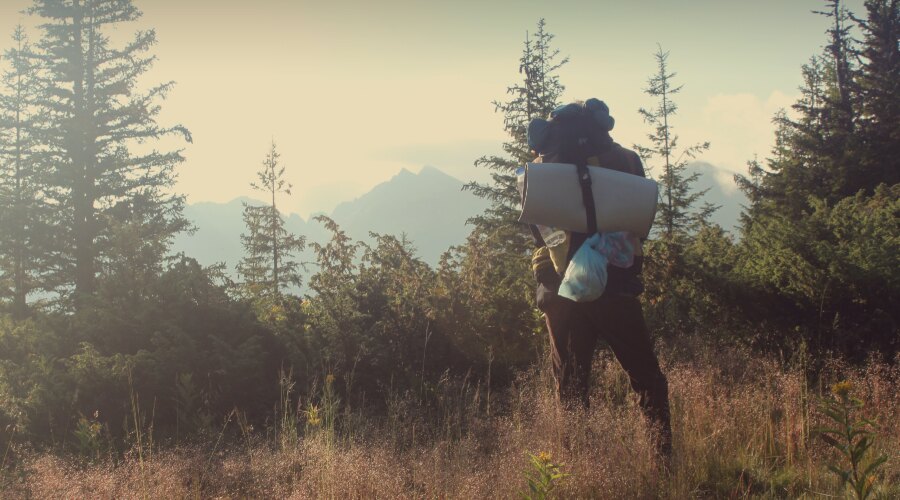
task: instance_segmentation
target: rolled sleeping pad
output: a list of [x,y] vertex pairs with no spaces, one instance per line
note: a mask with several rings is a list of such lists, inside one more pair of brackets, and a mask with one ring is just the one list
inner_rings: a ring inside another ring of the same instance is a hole
[[[576,166],[572,164],[548,163],[528,163],[525,172],[525,192],[520,222],[543,225],[583,233],[588,233],[587,217]],[[648,237],[655,215],[658,197],[658,184],[650,179],[602,167],[588,166],[595,206],[598,232],[628,231],[640,237]]]

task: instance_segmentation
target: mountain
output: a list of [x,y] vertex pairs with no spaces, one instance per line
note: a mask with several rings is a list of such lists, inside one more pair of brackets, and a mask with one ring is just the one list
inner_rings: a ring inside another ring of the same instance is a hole
[[[340,203],[330,215],[351,238],[358,241],[370,241],[369,232],[397,235],[405,234],[417,249],[417,254],[430,265],[436,265],[442,253],[451,246],[464,242],[471,229],[465,223],[468,218],[483,212],[488,203],[462,190],[463,183],[433,167],[425,167],[417,174],[404,170],[353,201]],[[226,203],[205,202],[186,205],[184,215],[197,228],[194,234],[180,234],[173,242],[173,252],[183,252],[205,265],[224,262],[231,273],[243,254],[240,236],[245,230],[242,216],[244,203],[259,204],[263,202],[242,196]],[[320,223],[305,219],[296,214],[288,214],[286,218],[286,229],[294,234],[306,236],[308,242],[325,243],[328,235]],[[314,262],[314,255],[310,248],[296,258],[302,262]]]
[[[483,212],[488,206],[487,202],[461,190],[464,183],[433,167],[426,166],[417,175],[405,169],[360,197],[340,204],[329,215],[355,241],[371,241],[370,232],[399,236],[404,233],[417,249],[417,255],[432,266],[437,264],[441,254],[451,246],[463,243],[471,230],[465,223],[468,218]],[[184,215],[197,227],[194,234],[179,234],[174,241],[173,252],[183,252],[205,265],[224,263],[231,274],[243,254],[240,236],[245,230],[242,215],[244,203],[259,204],[264,203],[244,196],[225,203],[204,202],[186,205]],[[733,185],[731,173],[706,162],[694,162],[688,165],[688,171],[701,173],[695,187],[709,190],[703,200],[721,206],[713,215],[713,221],[734,232],[742,205],[748,201]],[[294,234],[306,236],[308,242],[325,243],[328,236],[322,225],[290,213],[286,218],[286,228]],[[315,258],[310,248],[297,257],[300,262],[314,262]]]
[[433,167],[426,166],[417,175],[404,169],[390,180],[375,187],[369,192],[353,201],[339,204],[330,216],[352,236],[358,239],[368,239],[368,232],[397,235],[406,234],[426,262],[436,265],[441,254],[452,245],[463,243],[472,229],[464,223],[467,219],[484,211],[489,204],[469,193],[462,191],[463,183]]
[[708,189],[706,195],[702,198],[701,203],[708,202],[720,207],[712,216],[712,221],[718,224],[728,231],[735,233],[739,222],[742,205],[748,204],[748,199],[737,187],[733,180],[734,173],[706,162],[697,161],[687,164],[687,175],[699,172],[700,176],[694,186],[696,190]]

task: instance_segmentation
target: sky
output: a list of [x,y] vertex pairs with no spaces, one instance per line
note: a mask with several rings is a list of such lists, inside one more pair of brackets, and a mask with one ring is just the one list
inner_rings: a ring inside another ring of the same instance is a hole
[[[499,153],[505,137],[502,118],[491,102],[505,99],[506,88],[519,80],[518,61],[526,35],[544,17],[554,44],[571,61],[559,71],[566,101],[596,97],[606,102],[616,120],[613,139],[626,146],[646,142],[647,127],[636,110],[656,104],[643,91],[656,66],[653,55],[659,46],[670,53],[668,63],[683,91],[675,98],[680,109],[672,124],[683,145],[709,141],[712,147],[699,158],[718,167],[717,181],[733,191],[732,173],[745,171],[748,159],[767,156],[773,141],[772,115],[796,101],[802,65],[823,49],[827,19],[811,13],[825,4],[815,0],[555,1],[487,1],[337,0],[330,2],[298,0],[134,0],[144,14],[137,22],[119,25],[112,39],[125,41],[138,29],[155,28],[159,42],[152,51],[159,59],[142,81],[144,88],[172,79],[178,84],[162,105],[161,125],[180,123],[190,128],[194,141],[186,147],[176,189],[192,203],[203,201],[225,202],[239,196],[254,196],[249,185],[274,139],[293,190],[282,206],[305,217],[314,212],[329,212],[338,203],[353,199],[406,168],[414,172],[430,164],[462,180],[486,180],[489,173],[472,165],[482,155]],[[32,3],[27,0],[3,0],[0,10],[0,40],[8,40],[16,24],[35,27],[40,20],[20,13]],[[862,14],[862,0],[847,1],[849,10]]]

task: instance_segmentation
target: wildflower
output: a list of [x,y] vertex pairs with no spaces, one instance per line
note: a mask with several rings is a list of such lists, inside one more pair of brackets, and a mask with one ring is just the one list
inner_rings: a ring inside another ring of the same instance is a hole
[[842,381],[832,385],[831,390],[832,394],[841,398],[846,399],[849,395],[853,387],[851,382],[847,381]]
[[552,461],[552,457],[550,453],[545,451],[540,451],[537,456],[538,460],[544,463],[549,463]]
[[307,421],[308,425],[315,427],[319,426],[321,423],[321,417],[319,414],[319,409],[317,406],[310,404],[306,412]]

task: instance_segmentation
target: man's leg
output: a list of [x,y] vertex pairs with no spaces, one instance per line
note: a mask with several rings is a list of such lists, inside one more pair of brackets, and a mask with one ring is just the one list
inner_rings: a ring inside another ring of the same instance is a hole
[[584,307],[571,301],[561,299],[547,307],[545,312],[551,343],[551,355],[554,377],[556,381],[557,395],[565,406],[579,405],[586,408],[589,404],[589,389],[591,364],[597,339],[597,333],[584,313]]
[[638,393],[643,411],[659,429],[660,434],[658,445],[661,453],[665,456],[671,455],[671,429],[667,379],[661,371],[644,319],[640,302],[636,297],[621,295],[615,295],[601,298],[590,311],[591,319],[611,348],[618,361],[629,376],[632,387]]

